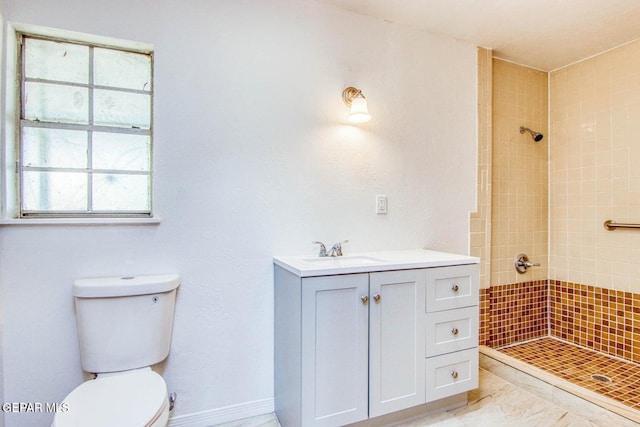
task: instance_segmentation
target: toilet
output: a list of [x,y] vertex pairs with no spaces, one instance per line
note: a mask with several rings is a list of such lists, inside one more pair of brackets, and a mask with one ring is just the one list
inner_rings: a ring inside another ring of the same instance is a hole
[[151,365],[161,362],[169,355],[176,295],[180,277],[176,274],[163,275],[149,275],[75,280],[73,287],[73,294],[75,301],[82,370],[96,375],[95,379],[84,382],[67,395],[59,411],[55,414],[52,427],[78,427],[82,426],[101,427],[163,427],[167,425],[169,416],[169,402],[167,388],[163,378],[151,369]]

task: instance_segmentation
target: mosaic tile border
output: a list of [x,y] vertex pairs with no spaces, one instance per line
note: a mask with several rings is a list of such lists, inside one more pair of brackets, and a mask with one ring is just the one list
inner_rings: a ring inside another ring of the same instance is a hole
[[481,301],[481,306],[488,306],[488,317],[485,312],[484,321],[489,320],[488,335],[488,345],[492,347],[500,347],[517,342],[548,335],[548,288],[546,280],[535,281],[513,284],[493,286],[488,289],[488,303],[486,300],[487,296],[485,291],[485,301]]
[[640,294],[554,280],[543,280],[513,284],[493,286],[480,291],[480,344],[495,348],[550,335],[578,345],[640,364]]
[[552,280],[549,281],[550,335],[598,351],[638,363],[640,363],[640,294]]

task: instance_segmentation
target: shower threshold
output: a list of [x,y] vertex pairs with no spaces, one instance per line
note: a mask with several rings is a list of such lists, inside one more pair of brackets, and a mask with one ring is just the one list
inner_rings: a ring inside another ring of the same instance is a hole
[[[640,424],[640,365],[588,349],[551,337],[545,337],[494,350],[486,346],[480,346],[481,360],[482,367],[512,382],[516,382],[552,402],[558,398],[555,388],[564,391],[588,401],[635,422]],[[543,381],[546,385],[538,385],[526,378],[505,378],[512,374],[491,359]]]

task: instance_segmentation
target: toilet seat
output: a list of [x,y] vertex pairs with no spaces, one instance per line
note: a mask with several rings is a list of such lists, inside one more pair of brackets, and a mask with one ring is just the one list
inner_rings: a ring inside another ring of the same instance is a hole
[[[162,377],[148,368],[138,370],[107,374],[100,374],[96,379],[85,382],[72,391],[64,400],[68,408],[67,412],[57,412],[54,418],[53,427],[78,427],[82,426],[103,427],[147,427],[159,425],[165,425],[168,417],[168,402],[166,385]],[[164,424],[156,422],[164,418]]]

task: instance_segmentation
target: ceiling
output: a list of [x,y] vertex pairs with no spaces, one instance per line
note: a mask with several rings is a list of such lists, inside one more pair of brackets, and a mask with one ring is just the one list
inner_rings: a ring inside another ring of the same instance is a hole
[[317,0],[317,1],[361,14],[419,28],[435,34],[443,35],[493,49],[494,56],[545,71],[551,71],[636,39],[640,39],[640,0]]

